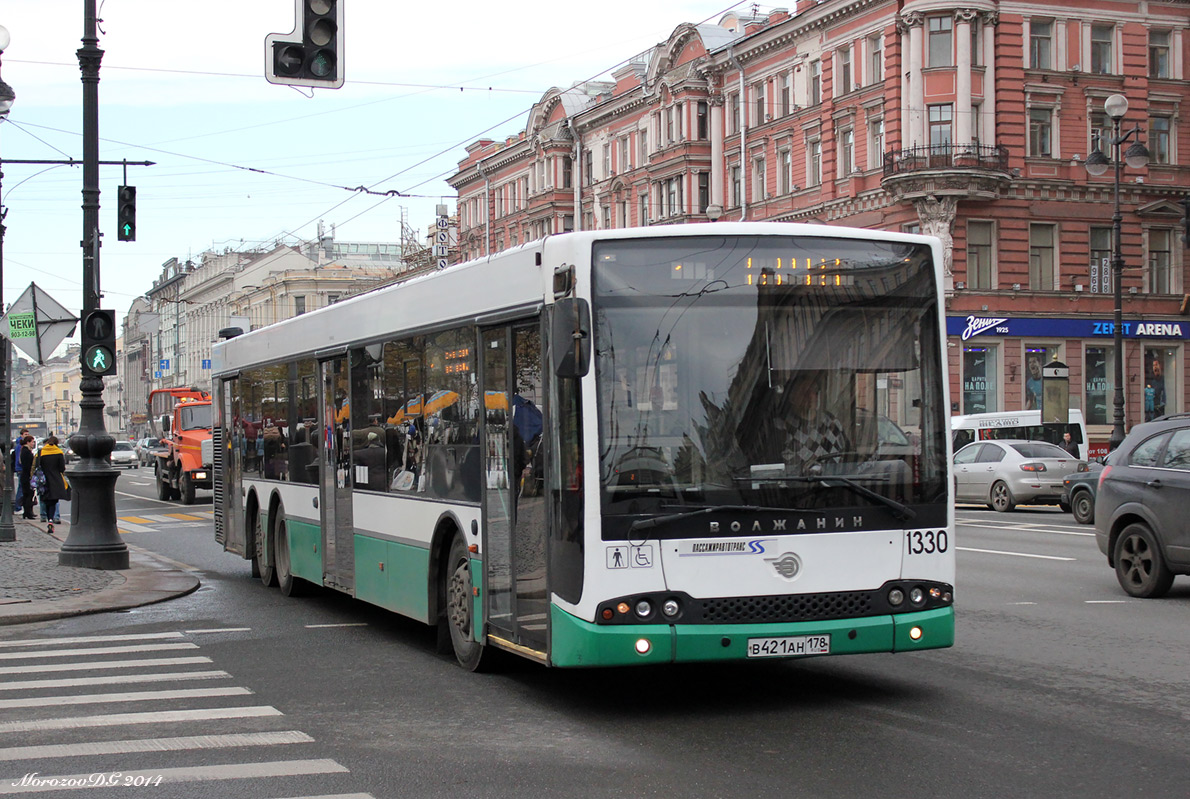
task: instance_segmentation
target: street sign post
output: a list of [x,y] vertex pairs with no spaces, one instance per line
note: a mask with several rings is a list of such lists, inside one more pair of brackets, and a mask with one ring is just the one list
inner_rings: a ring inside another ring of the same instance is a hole
[[73,334],[78,318],[33,283],[24,292],[10,307],[8,312],[0,318],[0,334],[6,338],[27,355],[41,365],[67,337]]

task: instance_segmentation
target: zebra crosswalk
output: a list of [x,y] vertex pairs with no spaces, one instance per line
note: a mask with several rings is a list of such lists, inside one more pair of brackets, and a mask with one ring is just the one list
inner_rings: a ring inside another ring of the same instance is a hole
[[[232,674],[216,668],[211,657],[201,653],[202,630],[0,640],[0,796],[73,795],[79,791],[151,786],[155,799],[201,795],[246,795],[292,799],[373,799],[371,794],[356,791],[349,769],[329,757],[313,736],[292,727],[282,710],[260,701],[250,687],[236,684]],[[200,652],[179,657],[178,652]]]
[[214,514],[213,510],[192,510],[192,511],[155,514],[130,514],[117,516],[117,529],[123,533],[135,533],[154,532],[162,526],[179,527],[195,526],[208,527],[213,521]]

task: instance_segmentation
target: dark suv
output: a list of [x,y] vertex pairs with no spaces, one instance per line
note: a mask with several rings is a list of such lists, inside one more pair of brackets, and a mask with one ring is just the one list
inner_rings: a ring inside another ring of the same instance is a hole
[[1095,506],[1096,539],[1099,547],[1115,570],[1120,583],[1126,592],[1135,597],[1160,597],[1167,593],[1176,574],[1190,574],[1190,525],[1186,521],[1187,509],[1190,505],[1190,412],[1163,417],[1134,427],[1119,447],[1110,456],[1100,476]]

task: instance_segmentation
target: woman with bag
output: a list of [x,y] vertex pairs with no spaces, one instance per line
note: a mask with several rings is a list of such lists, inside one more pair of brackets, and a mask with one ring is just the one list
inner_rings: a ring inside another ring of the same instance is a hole
[[23,510],[23,518],[28,519],[36,518],[33,513],[33,488],[31,482],[33,471],[34,451],[33,453],[34,439],[31,435],[26,435],[21,441],[21,445],[18,453],[19,473]]
[[50,435],[46,440],[38,455],[38,464],[44,477],[44,486],[39,493],[44,504],[42,521],[50,520],[54,523],[60,523],[59,500],[69,499],[69,490],[65,475],[65,456],[63,450],[57,446],[59,441],[56,436]]

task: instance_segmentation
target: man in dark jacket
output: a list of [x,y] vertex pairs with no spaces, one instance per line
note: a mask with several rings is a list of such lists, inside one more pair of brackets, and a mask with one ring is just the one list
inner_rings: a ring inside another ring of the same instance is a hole
[[21,441],[21,446],[16,454],[19,459],[19,476],[23,510],[23,519],[35,519],[33,511],[34,492],[31,482],[33,468],[34,454],[33,450],[34,438],[27,434]]
[[45,519],[60,524],[59,500],[69,499],[69,493],[65,476],[65,454],[58,444],[57,436],[50,435],[46,440],[38,454],[38,465],[45,477],[45,487],[41,493],[41,497],[45,504]]

